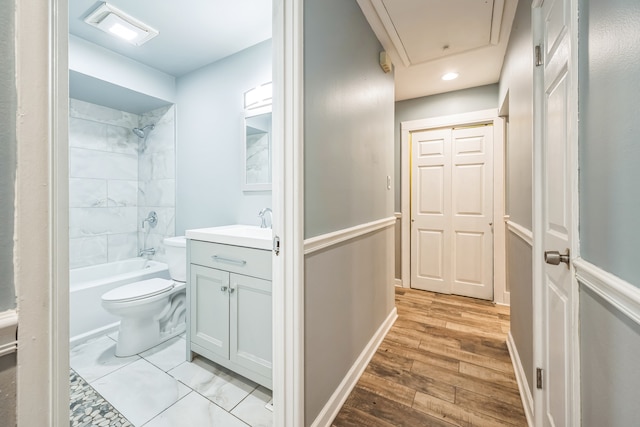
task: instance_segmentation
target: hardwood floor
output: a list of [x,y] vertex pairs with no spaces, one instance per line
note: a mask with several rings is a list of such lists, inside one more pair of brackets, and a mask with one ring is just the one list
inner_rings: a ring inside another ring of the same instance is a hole
[[332,424],[335,427],[357,426],[362,427],[417,426],[527,426],[526,420],[506,343],[509,326],[509,308],[470,298],[438,294],[416,290],[396,288],[396,303],[399,316]]

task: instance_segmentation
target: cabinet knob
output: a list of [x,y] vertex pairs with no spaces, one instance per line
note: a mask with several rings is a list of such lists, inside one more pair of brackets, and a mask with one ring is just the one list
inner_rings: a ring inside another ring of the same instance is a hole
[[223,292],[227,292],[228,287],[226,286],[222,286],[220,290]]
[[235,288],[229,287],[228,291],[230,295],[231,294],[234,292],[235,292]]

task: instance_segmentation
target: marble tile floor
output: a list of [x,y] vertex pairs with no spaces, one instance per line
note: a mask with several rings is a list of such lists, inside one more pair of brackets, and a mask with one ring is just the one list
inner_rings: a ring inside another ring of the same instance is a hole
[[[180,427],[184,426],[205,427],[213,426],[236,427],[272,427],[272,412],[267,408],[271,403],[271,391],[202,358],[195,358],[193,362],[186,362],[186,343],[183,337],[176,337],[152,349],[134,356],[125,358],[115,358],[115,335],[96,338],[73,348],[70,355],[72,394],[70,422],[71,426],[89,426]],[[74,372],[79,377],[74,382]]]

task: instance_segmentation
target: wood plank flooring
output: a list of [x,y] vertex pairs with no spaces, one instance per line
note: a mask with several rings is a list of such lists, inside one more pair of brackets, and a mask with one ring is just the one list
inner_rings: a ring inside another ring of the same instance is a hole
[[399,316],[332,424],[335,427],[443,426],[527,426],[526,420],[506,343],[509,326],[509,308],[470,298],[438,294],[416,290],[396,288],[396,304]]

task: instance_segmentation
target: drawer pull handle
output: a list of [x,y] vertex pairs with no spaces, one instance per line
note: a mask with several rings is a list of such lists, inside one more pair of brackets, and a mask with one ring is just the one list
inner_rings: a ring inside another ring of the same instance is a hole
[[211,257],[214,261],[219,262],[237,265],[242,266],[246,265],[247,262],[244,260],[222,257],[215,255]]

